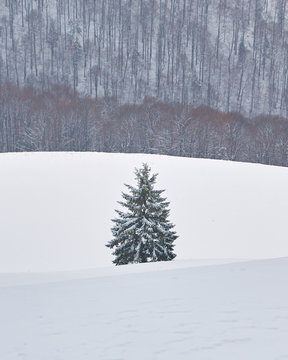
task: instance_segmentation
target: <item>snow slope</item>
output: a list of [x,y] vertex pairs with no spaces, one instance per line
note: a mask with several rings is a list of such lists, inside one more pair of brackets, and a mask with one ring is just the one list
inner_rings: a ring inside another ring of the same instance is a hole
[[124,183],[134,184],[134,168],[141,166],[142,162],[148,162],[154,172],[159,172],[157,188],[166,190],[165,194],[171,203],[171,221],[175,223],[179,238],[176,242],[175,250],[178,255],[177,259],[266,258],[288,256],[287,226],[288,182],[288,168],[210,160],[170,157],[166,156],[133,154],[79,153],[18,153],[16,154],[0,154],[0,272],[32,272],[86,269],[110,265],[112,258],[109,249],[104,246],[111,237],[111,220],[115,215],[114,210],[121,199],[121,191],[125,191]]
[[[159,271],[158,264],[129,265],[121,267],[111,267],[104,277],[100,269],[91,277],[77,278],[55,282],[54,275],[50,273],[50,282],[42,283],[37,279],[38,284],[23,285],[23,276],[18,286],[9,282],[9,275],[2,274],[0,281],[0,359],[7,360],[25,359],[30,360],[103,360],[171,360],[232,360],[279,360],[288,358],[288,290],[287,286],[288,258],[263,260],[222,265],[191,267],[175,268],[175,262],[166,263],[166,270]],[[34,275],[25,275],[32,280]]]

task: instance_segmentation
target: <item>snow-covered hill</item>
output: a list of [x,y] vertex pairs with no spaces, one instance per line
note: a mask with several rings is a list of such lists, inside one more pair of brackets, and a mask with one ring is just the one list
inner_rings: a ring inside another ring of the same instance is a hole
[[[84,153],[21,153],[0,155],[0,340],[0,360],[30,360],[148,360],[199,360],[288,359],[288,290],[287,286],[288,252],[286,237],[286,221],[288,169],[257,165],[151,155]],[[164,188],[171,205],[171,217],[179,234],[176,247],[177,259],[171,262],[140,264],[116,267],[111,264],[112,257],[105,245],[110,238],[111,219],[125,183],[133,184],[133,168],[141,166],[142,162],[148,162],[154,172],[158,172],[158,188]],[[277,259],[243,261],[239,258],[281,257]]]
[[16,286],[10,275],[1,275],[0,280],[0,358],[4,360],[67,360],[148,360],[204,360],[272,360],[288,359],[288,290],[287,286],[288,258],[220,265],[192,267],[187,263],[182,269],[174,267],[176,262],[166,263],[166,270],[160,271],[159,264],[145,264],[111,267],[104,276],[101,270],[93,275],[80,278],[77,274],[71,275],[69,281],[62,276],[62,282],[55,282],[54,274],[46,275],[45,282],[36,278],[32,286],[34,275],[25,275],[30,285],[25,285],[24,274],[18,278],[20,286]]
[[149,155],[85,153],[19,153],[17,154],[0,154],[0,272],[53,271],[86,269],[110,265],[112,260],[111,252],[104,246],[111,238],[111,219],[115,216],[114,209],[118,206],[117,201],[121,199],[121,191],[125,190],[124,183],[134,184],[134,168],[141,166],[142,162],[148,162],[154,172],[159,173],[156,188],[166,189],[165,195],[171,203],[171,220],[176,226],[179,237],[176,241],[175,251],[178,255],[177,259],[237,259],[264,258],[288,256],[287,226],[288,182],[288,169],[286,168],[208,160]]

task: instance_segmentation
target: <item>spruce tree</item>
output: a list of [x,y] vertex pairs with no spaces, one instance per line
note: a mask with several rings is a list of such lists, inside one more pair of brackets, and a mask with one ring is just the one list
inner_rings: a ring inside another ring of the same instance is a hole
[[119,217],[112,220],[115,224],[112,229],[113,238],[106,246],[114,250],[113,255],[115,255],[113,262],[117,265],[132,263],[136,263],[160,261],[168,261],[177,257],[173,251],[174,246],[173,242],[177,237],[176,232],[172,230],[175,226],[168,221],[169,212],[168,208],[169,204],[162,196],[163,190],[154,190],[154,185],[156,180],[157,174],[150,176],[150,169],[147,164],[143,164],[143,168],[135,170],[137,183],[137,187],[133,187],[129,185],[124,185],[129,189],[129,194],[122,193],[123,201],[118,202],[128,211],[115,210]]

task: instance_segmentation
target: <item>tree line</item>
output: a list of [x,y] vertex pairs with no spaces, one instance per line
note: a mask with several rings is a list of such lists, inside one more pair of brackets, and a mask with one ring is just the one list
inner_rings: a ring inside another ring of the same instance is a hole
[[288,39],[287,0],[129,0],[1,0],[0,5],[0,81],[10,80],[18,85],[33,86],[44,90],[57,83],[70,84],[74,90],[95,97],[115,96],[122,103],[141,103],[146,96],[155,97],[164,102],[190,103],[194,106],[205,105],[227,112],[235,111],[251,117],[265,113],[288,117]]
[[288,120],[282,117],[269,115],[246,118],[238,113],[224,113],[206,106],[195,107],[189,104],[177,103],[169,103],[146,97],[141,104],[122,104],[114,97],[93,98],[81,96],[73,91],[72,87],[57,84],[45,91],[31,87],[19,87],[10,83],[1,83],[0,88],[0,152],[37,151],[83,151],[141,153],[152,153],[192,157],[222,159],[288,166]]

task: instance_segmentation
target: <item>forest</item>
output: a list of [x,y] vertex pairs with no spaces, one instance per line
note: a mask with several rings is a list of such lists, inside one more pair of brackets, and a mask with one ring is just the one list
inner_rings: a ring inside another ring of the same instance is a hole
[[0,6],[0,152],[27,151],[80,151],[139,152],[256,162],[288,166],[288,28],[286,0],[82,0],[2,0]]
[[56,84],[61,83],[72,86],[73,90],[97,98],[112,96],[122,103],[142,103],[145,97],[154,97],[164,102],[175,103],[186,103],[195,106],[205,105],[224,112],[238,112],[248,117],[254,117],[262,114],[288,116],[288,28],[286,0],[7,0],[1,0],[0,5],[0,82],[11,81],[20,86],[32,86],[45,90]]
[[85,151],[164,154],[191,157],[210,158],[288,166],[288,122],[286,118],[269,115],[247,118],[238,113],[225,113],[203,105],[197,107],[179,103],[167,103],[154,98],[146,97],[140,104],[120,104],[115,97],[104,97],[100,99],[80,96],[74,92],[72,87],[57,84],[45,91],[31,87],[22,87],[9,83],[5,83],[0,86],[0,152],[35,151]]

